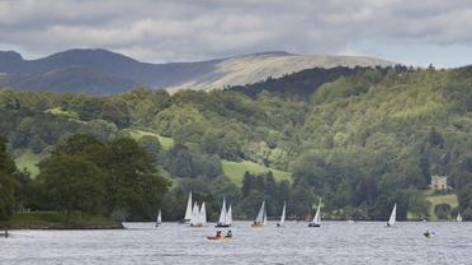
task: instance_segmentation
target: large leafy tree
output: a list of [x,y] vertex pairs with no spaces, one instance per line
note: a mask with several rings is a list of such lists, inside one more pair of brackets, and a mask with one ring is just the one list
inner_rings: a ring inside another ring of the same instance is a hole
[[39,164],[41,172],[38,178],[46,207],[56,210],[64,210],[69,214],[75,210],[79,210],[88,213],[96,214],[101,212],[104,201],[106,191],[105,186],[106,177],[104,173],[98,166],[82,157],[78,156],[64,155],[55,155]]
[[[62,159],[68,160],[72,157],[93,166],[100,171],[99,175],[104,175],[103,182],[98,183],[100,187],[103,183],[104,194],[95,196],[101,199],[101,203],[106,214],[112,214],[116,217],[138,219],[148,219],[154,216],[157,210],[161,206],[162,198],[171,183],[159,175],[156,158],[150,154],[134,140],[130,138],[121,138],[108,142],[103,142],[90,135],[73,135],[59,144],[52,154],[51,158],[42,163],[42,180],[45,176],[62,174],[65,169],[58,164],[50,163],[51,160]],[[76,205],[72,205],[73,209],[83,210]],[[88,183],[89,179],[83,179],[84,185]],[[43,172],[43,168],[54,173]],[[80,171],[79,168],[70,167]]]
[[107,148],[100,165],[107,174],[107,208],[109,213],[116,211],[123,212],[133,218],[150,218],[155,215],[156,211],[161,204],[162,197],[171,183],[159,175],[156,165],[156,160],[143,148],[134,140],[129,138],[121,138],[107,143]]

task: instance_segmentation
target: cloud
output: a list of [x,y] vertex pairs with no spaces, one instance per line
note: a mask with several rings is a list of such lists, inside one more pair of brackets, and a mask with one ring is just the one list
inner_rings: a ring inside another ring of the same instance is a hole
[[[18,47],[38,56],[76,47],[97,47],[110,49],[146,61],[172,61],[195,60],[270,50],[287,50],[291,52],[307,54],[324,53],[337,53],[364,54],[363,48],[353,49],[354,43],[363,43],[389,45],[407,45],[449,46],[453,45],[472,46],[472,2],[467,0],[426,0],[422,1],[400,0],[327,0],[323,1],[295,0],[290,1],[280,0],[143,0],[129,1],[125,0],[0,0],[0,47]],[[386,51],[377,51],[381,55]]]

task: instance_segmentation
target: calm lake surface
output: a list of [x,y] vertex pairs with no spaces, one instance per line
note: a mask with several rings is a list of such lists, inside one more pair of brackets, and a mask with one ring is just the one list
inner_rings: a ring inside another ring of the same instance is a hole
[[[275,228],[275,223],[270,222],[266,228],[251,228],[249,222],[235,222],[233,229],[234,239],[225,241],[208,241],[205,236],[214,235],[216,230],[212,225],[204,228],[194,228],[172,223],[165,223],[159,228],[155,229],[151,223],[130,223],[124,224],[130,229],[122,230],[48,231],[28,230],[11,231],[11,238],[0,238],[0,265],[30,264],[171,264],[351,264],[472,264],[472,223],[398,223],[396,228],[386,229],[384,223],[376,222],[360,222],[356,223],[338,222],[324,222],[321,228],[307,228],[305,223],[288,222],[283,229]],[[427,239],[421,234],[427,229],[436,233],[433,238]]]

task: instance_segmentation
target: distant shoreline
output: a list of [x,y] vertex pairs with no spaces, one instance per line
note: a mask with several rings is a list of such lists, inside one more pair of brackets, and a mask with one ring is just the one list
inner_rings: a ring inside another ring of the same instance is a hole
[[0,221],[0,229],[6,228],[13,230],[82,230],[115,229],[125,229],[121,222],[112,220],[102,216],[92,216],[80,213],[75,213],[68,215],[60,212],[48,211],[43,211],[41,212],[25,212],[16,214],[9,221]]
[[5,223],[0,223],[0,227],[5,227],[11,230],[110,230],[125,229],[121,223],[99,224],[86,224],[64,223],[54,223],[32,224],[19,224],[7,222],[3,222]]

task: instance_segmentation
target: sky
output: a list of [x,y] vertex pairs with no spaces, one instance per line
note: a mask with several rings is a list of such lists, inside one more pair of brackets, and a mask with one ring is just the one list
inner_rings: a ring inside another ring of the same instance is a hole
[[16,50],[28,59],[39,58],[56,52],[74,48],[101,48],[124,54],[142,61],[153,62],[193,61],[268,51],[286,51],[303,55],[321,54],[373,56],[409,65],[425,66],[432,64],[438,67],[455,67],[472,64],[472,1],[467,0],[246,0],[50,0],[0,0],[0,50]]

